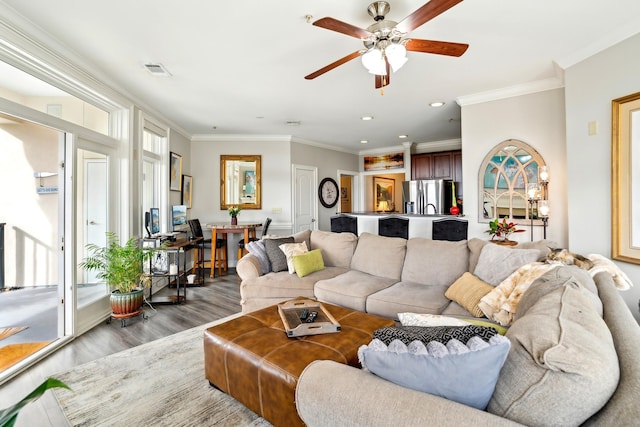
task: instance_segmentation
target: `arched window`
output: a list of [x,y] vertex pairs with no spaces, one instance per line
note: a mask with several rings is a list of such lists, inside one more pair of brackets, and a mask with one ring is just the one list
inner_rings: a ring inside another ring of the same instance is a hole
[[538,183],[538,170],[540,166],[546,166],[545,162],[537,151],[527,144],[518,140],[511,139],[502,142],[493,148],[485,158],[479,170],[479,222],[488,222],[496,218],[506,216],[516,219],[539,219],[535,204],[531,207],[528,202],[527,189],[528,183]]

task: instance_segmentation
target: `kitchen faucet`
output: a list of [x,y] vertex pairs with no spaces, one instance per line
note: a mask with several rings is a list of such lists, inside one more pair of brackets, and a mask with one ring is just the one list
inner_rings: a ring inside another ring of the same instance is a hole
[[433,207],[434,211],[434,212],[432,213],[437,214],[437,210],[436,206],[432,203],[428,203],[427,206],[426,212],[428,215],[428,208],[429,206]]

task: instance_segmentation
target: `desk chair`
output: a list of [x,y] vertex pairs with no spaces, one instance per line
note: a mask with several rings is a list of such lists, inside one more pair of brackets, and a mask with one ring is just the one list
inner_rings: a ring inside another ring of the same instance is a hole
[[[269,226],[272,221],[272,219],[267,217],[262,227],[262,232],[260,238],[254,237],[250,237],[248,242],[257,241],[261,239],[265,236],[267,235],[268,230]],[[241,259],[244,254],[245,244],[245,243],[244,239],[241,239],[238,243],[238,252],[237,254],[238,260]]]
[[[212,239],[204,239],[202,248],[211,250],[211,261],[207,263],[204,259],[204,253],[200,254],[198,247],[194,248],[194,253],[192,271],[193,274],[196,268],[210,268],[210,276],[213,277],[215,267],[218,266],[218,275],[220,275],[222,267],[227,272],[227,254],[226,236],[216,239],[215,250],[212,247]],[[193,219],[188,221],[189,226],[193,237],[195,238],[200,237],[204,238],[202,228],[199,219]]]
[[382,236],[395,237],[400,237],[408,240],[409,219],[395,216],[389,216],[391,217],[380,218],[378,222],[378,235]]
[[434,220],[432,224],[432,240],[436,240],[459,241],[467,239],[468,231],[468,221],[466,220],[455,217],[456,218],[445,218]]
[[339,215],[333,216],[330,218],[331,228],[331,232],[350,232],[358,236],[357,217],[352,216],[343,214]]

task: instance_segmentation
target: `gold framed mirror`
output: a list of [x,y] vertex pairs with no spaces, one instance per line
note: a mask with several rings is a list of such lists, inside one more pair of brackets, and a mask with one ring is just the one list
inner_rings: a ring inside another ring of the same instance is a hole
[[638,214],[640,210],[640,187],[632,184],[640,182],[640,92],[612,100],[612,249],[612,258],[618,260],[636,264],[640,264],[640,218]]
[[220,208],[223,210],[232,205],[240,206],[244,209],[261,209],[261,155],[220,155]]

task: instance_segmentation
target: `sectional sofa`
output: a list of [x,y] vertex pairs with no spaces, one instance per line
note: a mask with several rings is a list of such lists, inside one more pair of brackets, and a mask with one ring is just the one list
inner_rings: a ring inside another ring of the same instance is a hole
[[[300,417],[308,426],[345,425],[385,426],[390,425],[486,426],[505,425],[638,425],[640,412],[636,399],[640,384],[640,328],[616,289],[614,278],[607,272],[591,274],[574,266],[557,266],[536,278],[521,295],[514,318],[500,344],[508,348],[492,380],[486,407],[477,408],[448,397],[449,389],[456,388],[456,394],[469,394],[466,383],[486,374],[480,352],[461,355],[462,363],[453,356],[443,362],[452,364],[438,371],[442,378],[434,381],[424,364],[433,363],[434,357],[389,348],[377,354],[372,345],[361,348],[363,370],[323,360],[311,363],[300,376],[296,390],[296,404]],[[321,253],[324,267],[300,276],[284,271],[263,273],[258,256],[249,254],[240,260],[236,269],[242,279],[241,290],[243,311],[247,312],[298,296],[304,296],[394,319],[407,312],[440,315],[444,318],[473,318],[468,296],[483,286],[501,286],[517,267],[546,256],[546,241],[506,249],[478,239],[460,242],[444,242],[418,238],[406,240],[365,234],[360,236],[314,231],[293,235],[293,240]],[[371,362],[371,355],[384,357],[383,369]],[[464,370],[464,381],[452,379],[461,376],[459,370]],[[429,391],[435,382],[437,391]]]

